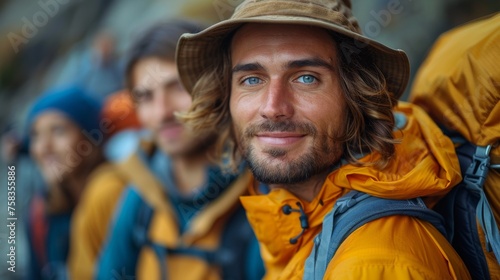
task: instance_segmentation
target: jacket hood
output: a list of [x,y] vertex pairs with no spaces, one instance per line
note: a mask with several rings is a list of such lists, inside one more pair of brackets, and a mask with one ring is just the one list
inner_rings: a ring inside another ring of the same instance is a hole
[[[395,145],[396,149],[395,157],[391,160],[388,166],[381,171],[370,166],[362,167],[347,165],[331,173],[328,177],[336,186],[347,189],[353,189],[376,196],[395,199],[405,199],[417,197],[424,197],[428,199],[426,202],[430,203],[430,198],[439,198],[444,195],[461,180],[460,168],[453,143],[420,107],[410,104],[401,102],[395,110],[395,114],[399,129],[395,130],[394,137],[401,142]],[[360,160],[364,162],[369,162],[377,159],[377,154],[371,154]]]
[[[442,35],[433,46],[429,55],[420,68],[415,79],[410,96],[412,102],[421,106],[440,124],[450,130],[457,131],[467,140],[477,145],[484,146],[500,142],[500,70],[499,63],[500,55],[500,12],[490,16],[454,29]],[[492,163],[500,163],[500,146],[498,145],[491,150]]]
[[[304,255],[295,259],[305,260],[312,248],[312,240],[321,230],[323,218],[333,207],[336,200],[344,194],[353,189],[382,197],[404,199],[423,196],[426,202],[431,206],[461,180],[459,163],[454,151],[453,143],[447,138],[424,111],[417,106],[401,102],[395,110],[400,129],[394,132],[396,139],[400,139],[400,143],[396,145],[396,155],[388,166],[382,171],[376,170],[373,166],[361,167],[350,165],[345,165],[330,173],[317,196],[310,202],[302,201],[291,193],[284,189],[274,189],[265,195],[259,195],[253,184],[250,191],[251,195],[240,198],[247,211],[247,215],[261,245],[262,256],[266,265],[267,277],[271,279],[279,279],[279,275],[291,275],[281,270],[293,270],[295,274],[303,269],[303,262],[289,263],[291,256]],[[294,212],[287,215],[282,208],[287,205],[295,209],[299,208],[297,202],[301,205],[308,219],[309,226],[298,239],[297,244],[291,244],[290,239],[299,235],[302,230],[298,213]],[[361,161],[368,161],[376,159],[377,155],[367,155]]]

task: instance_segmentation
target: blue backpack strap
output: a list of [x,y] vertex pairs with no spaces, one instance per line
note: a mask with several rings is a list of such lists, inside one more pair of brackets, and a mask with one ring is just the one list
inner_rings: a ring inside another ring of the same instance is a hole
[[[240,205],[228,221],[221,236],[219,249],[210,250],[194,247],[185,247],[169,248],[162,245],[146,241],[147,245],[151,246],[154,250],[159,261],[162,265],[162,279],[166,280],[166,255],[186,255],[201,259],[213,266],[219,266],[222,271],[222,279],[241,280],[253,280],[262,279],[265,272],[263,263],[258,248],[258,243],[248,222],[243,208]],[[258,249],[251,248],[252,245]]]
[[422,199],[418,198],[406,200],[396,200],[380,198],[356,191],[352,191],[338,199],[332,211],[327,214],[324,218],[322,231],[315,237],[313,250],[305,262],[305,267],[303,279],[307,280],[318,279],[323,279],[325,272],[330,261],[342,242],[354,231],[361,226],[376,219],[388,216],[397,215],[405,215],[415,217],[431,223],[446,237],[443,217],[434,211],[428,209]]
[[136,266],[138,258],[142,245],[148,242],[147,233],[153,212],[153,208],[146,203],[134,188],[128,187],[124,192],[121,199],[121,206],[117,208],[116,215],[113,225],[109,230],[107,241],[100,256],[96,273],[96,279],[122,279],[136,275]]
[[217,257],[216,260],[222,271],[222,279],[247,280],[255,280],[262,279],[265,273],[263,262],[261,258],[257,240],[247,219],[245,211],[243,207],[239,205],[237,209],[227,222],[220,240],[220,246],[216,253]]
[[495,220],[483,189],[483,186],[487,175],[489,162],[489,147],[479,147],[464,140],[460,146],[456,150],[459,159],[463,181],[452,189],[433,209],[442,214],[446,219],[446,223],[447,231],[450,235],[450,242],[461,257],[468,269],[473,279],[490,279],[489,268],[481,245],[479,233],[477,229],[477,221],[481,226],[485,234],[487,248],[492,250],[499,260],[500,235]]
[[493,251],[498,260],[500,260],[500,234],[490,206],[485,195],[483,188],[488,172],[490,161],[490,157],[489,155],[491,148],[490,144],[486,147],[476,146],[475,152],[473,156],[471,165],[468,167],[463,180],[468,189],[479,194],[479,202],[476,211],[477,218],[485,233],[487,250]]

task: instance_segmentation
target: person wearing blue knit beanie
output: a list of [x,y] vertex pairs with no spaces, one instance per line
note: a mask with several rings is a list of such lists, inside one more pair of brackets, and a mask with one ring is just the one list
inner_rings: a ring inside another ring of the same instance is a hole
[[38,116],[48,111],[56,111],[62,114],[73,122],[82,129],[89,131],[99,128],[100,114],[102,105],[96,100],[88,95],[89,94],[79,87],[69,87],[67,88],[57,89],[48,91],[35,101],[28,115],[28,127],[31,127]]
[[27,141],[30,154],[39,168],[44,179],[46,186],[44,193],[40,194],[35,194],[30,204],[30,210],[28,222],[28,237],[31,252],[30,279],[61,279],[66,277],[66,261],[70,245],[71,223],[72,214],[98,166],[104,163],[101,147],[108,129],[101,120],[101,104],[77,86],[49,91],[43,94],[37,99],[29,112],[27,119],[27,127],[29,135]]
[[[102,160],[101,147],[107,129],[100,129],[101,104],[77,86],[49,91],[36,100],[28,115],[27,122],[29,136],[28,141],[30,153],[39,166],[49,185],[59,184],[68,180],[74,180],[73,176],[77,176],[81,179]],[[71,194],[69,200],[75,199],[76,194]]]

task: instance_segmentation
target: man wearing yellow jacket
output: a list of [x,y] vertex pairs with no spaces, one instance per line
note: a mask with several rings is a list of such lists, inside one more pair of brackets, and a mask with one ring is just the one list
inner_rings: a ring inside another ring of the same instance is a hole
[[[236,165],[241,158],[247,161],[256,180],[249,186],[252,194],[241,198],[251,224],[261,245],[261,252],[266,268],[266,279],[303,279],[306,262],[323,227],[323,220],[339,198],[354,190],[385,198],[402,199],[421,197],[430,208],[461,179],[459,165],[451,142],[422,110],[407,104],[396,105],[408,82],[409,64],[405,52],[391,49],[362,35],[357,21],[352,15],[350,1],[247,0],[240,5],[230,19],[214,25],[197,34],[185,34],[178,43],[177,63],[182,82],[193,97],[192,109],[181,118],[200,133],[214,129],[220,131],[219,141],[230,153],[220,155],[226,163]],[[396,215],[378,219],[361,226],[346,238],[327,265],[323,279],[471,279],[462,261],[441,233],[428,222],[410,216]]]

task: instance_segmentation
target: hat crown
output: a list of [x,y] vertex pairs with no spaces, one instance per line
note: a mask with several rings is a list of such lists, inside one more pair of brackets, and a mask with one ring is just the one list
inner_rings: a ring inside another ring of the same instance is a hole
[[358,21],[353,15],[351,9],[351,4],[350,0],[246,0],[237,7],[231,18],[232,19],[239,19],[276,16],[277,18],[282,17],[292,17],[309,18],[337,25],[356,33],[362,34]]
[[370,38],[363,36],[357,20],[352,14],[350,0],[245,0],[235,10],[231,18],[220,22],[196,34],[184,34],[179,41],[177,51],[176,61],[181,79],[183,84],[188,91],[192,92],[195,85],[200,78],[211,69],[222,62],[224,53],[220,50],[225,48],[224,44],[230,36],[244,24],[251,23],[284,24],[300,24],[314,27],[323,28],[337,35],[339,40],[346,42],[345,46],[350,50],[342,47],[342,53],[350,55],[362,54],[371,58],[371,62],[380,70],[386,80],[386,86],[388,91],[398,98],[403,94],[409,79],[410,72],[409,61],[405,53],[401,50],[392,49]]

